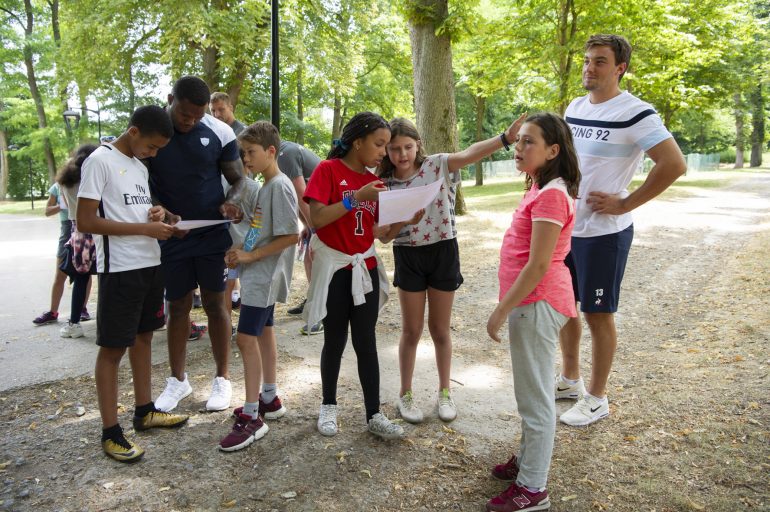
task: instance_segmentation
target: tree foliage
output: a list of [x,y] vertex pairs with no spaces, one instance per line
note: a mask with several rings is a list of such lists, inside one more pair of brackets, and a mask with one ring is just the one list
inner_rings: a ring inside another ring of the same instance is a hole
[[[631,66],[621,85],[654,105],[686,151],[720,151],[732,145],[751,150],[755,164],[765,146],[765,98],[768,88],[768,2],[764,0],[618,0],[603,3],[581,0],[283,0],[281,5],[281,116],[283,137],[304,143],[323,156],[346,120],[360,110],[374,110],[386,117],[420,117],[421,99],[415,97],[414,77],[425,70],[428,62],[412,61],[414,47],[408,27],[430,25],[433,38],[451,45],[450,74],[442,77],[426,75],[428,98],[435,97],[446,83],[458,89],[457,97],[430,108],[432,113],[448,113],[421,130],[446,134],[449,150],[498,133],[517,112],[544,110],[563,112],[570,100],[585,93],[579,85],[584,41],[593,33],[621,33],[635,46]],[[163,104],[174,78],[191,73],[203,77],[212,89],[228,92],[237,104],[236,116],[248,122],[270,117],[270,3],[265,0],[162,0],[157,2],[78,0],[0,0],[0,141],[22,148],[11,153],[4,149],[0,159],[0,196],[6,187],[15,198],[28,195],[28,163],[32,161],[34,194],[43,195],[55,167],[79,141],[96,136],[95,114],[83,109],[79,131],[69,134],[60,116],[65,107],[100,109],[104,133],[119,134],[133,108],[146,103]]]

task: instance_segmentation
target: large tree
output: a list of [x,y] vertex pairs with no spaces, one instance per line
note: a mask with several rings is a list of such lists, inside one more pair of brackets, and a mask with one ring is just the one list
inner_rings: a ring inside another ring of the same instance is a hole
[[48,121],[45,109],[45,103],[42,92],[39,86],[35,60],[41,56],[35,50],[40,46],[44,46],[47,42],[45,37],[36,28],[36,20],[44,16],[44,12],[33,7],[31,0],[24,0],[21,6],[16,2],[9,2],[7,7],[0,7],[7,16],[7,20],[13,25],[14,24],[24,33],[23,40],[19,42],[22,47],[23,62],[30,96],[34,102],[37,116],[38,127],[41,131],[41,140],[43,153],[47,167],[49,179],[52,183],[56,173],[56,161],[51,140],[48,134]]
[[[414,107],[416,118],[416,124],[426,150],[430,154],[444,152],[454,152],[458,150],[457,122],[452,61],[451,27],[445,24],[449,17],[448,0],[408,0],[406,4],[412,50],[412,60],[414,87]],[[458,184],[455,214],[465,214],[465,206],[460,185]]]

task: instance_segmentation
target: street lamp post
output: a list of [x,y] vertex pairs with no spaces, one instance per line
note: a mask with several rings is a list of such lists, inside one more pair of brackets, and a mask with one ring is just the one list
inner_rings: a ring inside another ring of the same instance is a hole
[[[62,114],[66,125],[68,129],[77,129],[80,121],[81,115],[78,111],[67,108]],[[98,130],[99,138],[101,141],[102,132],[101,128],[100,113],[100,109],[93,110],[88,108],[82,107],[82,110],[88,111],[96,114],[97,116]]]
[[271,3],[271,120],[273,125],[280,130],[280,94],[279,69],[279,0],[272,0]]

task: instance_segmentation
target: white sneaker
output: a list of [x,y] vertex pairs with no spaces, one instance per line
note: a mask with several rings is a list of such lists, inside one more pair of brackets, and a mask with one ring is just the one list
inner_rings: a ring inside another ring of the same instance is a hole
[[155,408],[160,411],[167,412],[173,411],[179,403],[180,400],[188,396],[192,393],[192,387],[187,379],[187,375],[185,372],[183,381],[179,381],[176,377],[172,376],[166,379],[166,387],[155,402]]
[[404,431],[402,427],[390,421],[385,415],[380,412],[374,415],[368,422],[368,431],[373,434],[383,439],[389,440],[394,439],[401,439],[404,435]]
[[60,329],[60,336],[63,338],[79,338],[84,336],[84,332],[82,326],[78,323],[75,324],[67,322],[69,323]]
[[397,404],[398,411],[401,417],[406,421],[412,423],[419,423],[423,421],[423,413],[414,403],[412,391],[407,391],[399,400]]
[[320,433],[325,436],[332,436],[336,435],[338,431],[337,420],[337,405],[333,404],[322,404],[320,408],[318,421],[317,424],[317,428]]
[[206,404],[206,409],[209,411],[220,411],[222,410],[229,409],[232,395],[232,389],[230,381],[222,377],[215,377],[212,382],[212,388],[210,396]]
[[168,378],[166,387],[159,397],[155,400],[155,407],[159,410],[165,412],[169,412],[176,408],[180,400],[188,396],[192,393],[192,389],[187,378],[187,374],[185,372],[183,381],[180,381],[172,376]]
[[578,400],[575,405],[560,416],[560,421],[571,426],[586,426],[608,416],[609,411],[607,398],[599,399],[585,392]]
[[438,402],[438,414],[440,419],[447,422],[454,420],[457,416],[457,408],[447,388],[443,388],[439,393]]
[[561,373],[556,379],[555,388],[555,400],[568,399],[577,399],[586,393],[583,378],[579,378],[575,384],[571,385],[563,380]]

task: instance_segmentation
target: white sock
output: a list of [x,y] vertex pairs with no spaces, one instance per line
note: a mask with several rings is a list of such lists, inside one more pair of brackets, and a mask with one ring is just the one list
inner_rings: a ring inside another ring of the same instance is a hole
[[569,385],[569,386],[573,386],[581,379],[577,379],[575,380],[566,378],[563,374],[560,376],[561,381]]

